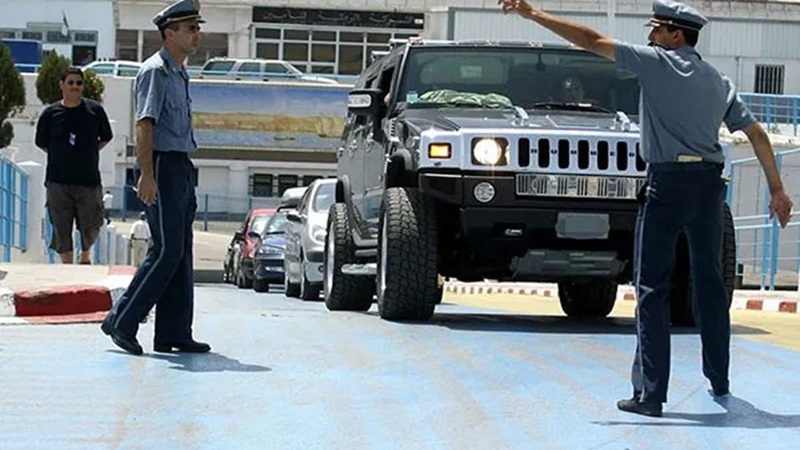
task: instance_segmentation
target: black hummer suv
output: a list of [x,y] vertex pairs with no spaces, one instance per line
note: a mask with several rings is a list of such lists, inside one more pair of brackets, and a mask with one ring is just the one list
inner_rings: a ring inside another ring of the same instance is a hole
[[[338,152],[337,203],[330,209],[324,265],[324,297],[329,310],[367,310],[376,292],[380,317],[391,320],[428,320],[442,297],[442,276],[467,281],[485,280],[558,282],[560,304],[568,316],[605,317],[613,308],[619,284],[631,282],[634,274],[633,245],[639,192],[644,184],[646,166],[639,156],[638,116],[639,84],[632,74],[617,71],[612,62],[573,47],[524,43],[452,42],[398,42],[365,70],[348,96],[348,117]],[[673,324],[693,324],[686,238],[679,239],[671,302]],[[724,271],[732,296],[735,255],[732,217],[726,208]]]

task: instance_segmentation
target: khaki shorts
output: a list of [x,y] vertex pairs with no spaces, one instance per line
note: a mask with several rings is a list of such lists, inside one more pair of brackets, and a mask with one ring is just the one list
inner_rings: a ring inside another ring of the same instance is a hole
[[81,235],[81,247],[85,252],[95,243],[100,230],[104,222],[104,208],[102,200],[102,186],[88,186],[70,185],[48,182],[46,186],[46,204],[53,230],[50,248],[60,254],[68,252],[73,250],[72,230],[74,222]]

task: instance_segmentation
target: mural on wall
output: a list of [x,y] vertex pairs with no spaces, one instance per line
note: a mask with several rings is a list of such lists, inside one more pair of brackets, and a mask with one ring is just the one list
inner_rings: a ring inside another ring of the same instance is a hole
[[347,94],[350,87],[344,86],[238,83],[192,82],[190,86],[193,120],[196,141],[200,148],[241,148],[334,150],[338,146],[347,111]]

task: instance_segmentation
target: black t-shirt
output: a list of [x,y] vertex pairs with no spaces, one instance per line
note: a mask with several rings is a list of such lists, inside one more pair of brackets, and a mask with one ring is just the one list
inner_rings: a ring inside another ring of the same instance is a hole
[[83,99],[79,106],[69,108],[62,105],[60,101],[50,105],[41,113],[37,126],[35,144],[47,152],[46,181],[63,184],[89,186],[97,186],[101,184],[99,168],[99,141],[110,141],[113,135],[108,118],[102,106],[93,100]]

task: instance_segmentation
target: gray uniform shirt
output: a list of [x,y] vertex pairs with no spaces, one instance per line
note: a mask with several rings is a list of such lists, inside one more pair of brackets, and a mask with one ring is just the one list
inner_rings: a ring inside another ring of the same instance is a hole
[[615,48],[615,56],[618,69],[630,71],[637,75],[642,88],[640,100],[641,149],[643,160],[650,164],[677,162],[680,155],[699,156],[705,161],[724,163],[724,156],[718,139],[720,126],[724,122],[731,132],[743,129],[757,121],[739,97],[731,80],[702,59],[693,47],[687,45],[671,51],[657,46],[635,45],[617,41]]
[[191,100],[189,94],[189,76],[184,66],[177,63],[167,50],[163,48],[144,62],[137,75],[135,82],[137,121],[146,118],[154,119],[154,149],[158,151],[168,151],[191,152],[197,148],[193,133],[191,113]]

